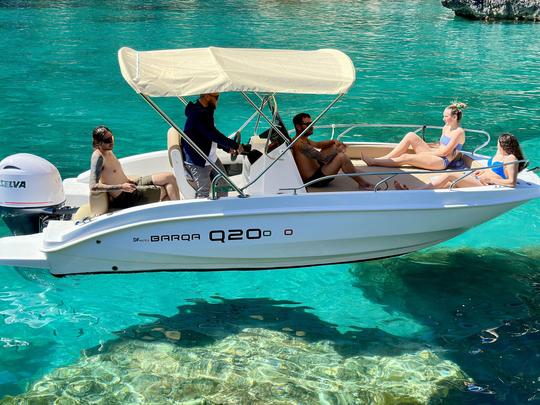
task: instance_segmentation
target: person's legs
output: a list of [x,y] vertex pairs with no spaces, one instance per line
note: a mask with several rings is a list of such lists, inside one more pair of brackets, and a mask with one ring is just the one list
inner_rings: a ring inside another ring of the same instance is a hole
[[[396,181],[394,183],[395,188],[399,190],[407,190],[412,189],[419,190],[440,189],[444,189],[450,187],[451,183],[456,180],[463,176],[464,173],[449,173],[447,174],[442,174],[431,178],[429,183],[423,186],[419,187],[410,188],[405,185],[403,185]],[[466,187],[475,187],[484,185],[473,175],[468,175],[470,176],[464,178],[457,183],[456,183],[455,187],[461,188]]]
[[363,157],[363,160],[370,166],[399,167],[408,165],[423,169],[434,170],[444,170],[446,167],[443,158],[435,156],[430,153],[421,153],[417,154],[406,154],[393,158],[373,158]]
[[121,209],[128,208],[140,205],[147,203],[145,200],[144,195],[140,190],[136,190],[131,193],[127,192],[123,192],[115,198],[109,200],[109,209]]
[[404,154],[408,151],[409,147],[412,147],[415,153],[429,152],[430,148],[425,141],[420,138],[417,134],[413,132],[409,132],[392,151],[385,155],[380,158],[388,159],[400,156]]
[[199,166],[186,163],[185,162],[184,166],[187,172],[191,175],[196,193],[195,198],[208,198],[210,189],[210,184],[211,180],[210,176],[211,166]]
[[417,190],[442,189],[447,187],[451,181],[455,180],[457,177],[452,174],[440,174],[442,175],[435,176],[431,178],[429,183],[419,187],[409,187],[400,183],[396,180],[394,183],[394,187],[398,190],[408,190],[412,189]]
[[168,172],[161,172],[152,175],[152,181],[154,185],[162,187],[166,191],[162,195],[160,199],[162,201],[169,199],[170,200],[179,200],[180,198],[179,192],[175,177],[172,173]]
[[[485,185],[473,174],[472,174],[460,180],[460,181],[454,185],[458,188],[471,187],[476,187]],[[433,187],[436,188],[442,188],[449,187],[450,183],[462,177],[464,173],[451,173],[447,175],[447,179],[446,184],[443,184],[439,187]],[[435,184],[433,178],[431,183]]]
[[[147,176],[143,176],[136,179],[136,185],[144,188],[149,187],[154,187],[159,189],[160,193],[159,197],[159,201],[163,201],[167,194],[165,188],[159,185],[154,183],[153,176],[151,175],[145,175]],[[155,202],[157,201],[153,201],[151,202]]]
[[[345,153],[341,152],[336,155],[332,161],[321,167],[321,171],[326,175],[330,175],[337,174],[341,168],[344,173],[351,174],[357,172],[349,157]],[[362,187],[369,187],[373,185],[363,179],[359,176],[350,177],[355,181]]]
[[396,180],[394,180],[394,188],[397,190],[410,190],[410,189],[407,185],[403,185]]

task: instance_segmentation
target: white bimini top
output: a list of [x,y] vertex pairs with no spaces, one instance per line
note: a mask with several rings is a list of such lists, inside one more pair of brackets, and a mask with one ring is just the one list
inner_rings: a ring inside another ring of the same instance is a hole
[[221,92],[250,92],[316,94],[339,94],[346,93],[355,81],[355,68],[350,58],[342,52],[334,49],[325,49],[310,51],[259,49],[223,48],[216,47],[151,51],[138,51],[124,47],[119,50],[118,55],[121,72],[124,78],[135,91],[151,97],[176,97]]

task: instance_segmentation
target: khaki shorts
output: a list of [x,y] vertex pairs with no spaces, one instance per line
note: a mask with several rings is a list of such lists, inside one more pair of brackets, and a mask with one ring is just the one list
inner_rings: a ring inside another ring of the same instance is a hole
[[153,184],[151,175],[140,177],[135,180],[137,188],[133,193],[123,192],[115,198],[111,199],[109,202],[109,208],[121,209],[150,203],[159,201],[161,192],[160,187]]
[[148,176],[143,176],[136,179],[135,181],[138,187],[139,186],[153,186],[154,184],[152,180],[152,175],[146,175]]

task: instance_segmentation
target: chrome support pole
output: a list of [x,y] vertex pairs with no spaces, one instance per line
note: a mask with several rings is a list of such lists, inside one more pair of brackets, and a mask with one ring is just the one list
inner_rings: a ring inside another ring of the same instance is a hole
[[[397,176],[399,174],[393,174],[385,178],[377,183],[376,184],[374,188],[374,192],[377,192],[380,185],[387,182],[388,181],[393,178]],[[388,184],[387,187],[388,189]]]
[[[344,131],[338,135],[336,139],[339,141],[342,138],[354,129],[358,127],[358,125],[354,125],[349,128],[348,128]],[[335,124],[331,124],[334,126],[335,126]]]
[[288,142],[287,138],[277,127],[264,113],[247,95],[245,92],[240,92],[243,96],[254,109],[258,112],[260,117],[264,118],[270,125],[281,137],[284,141],[284,142]]
[[483,133],[487,136],[487,140],[482,144],[473,150],[472,155],[474,156],[478,150],[480,150],[489,144],[491,138],[488,132],[486,131],[482,131],[482,133]]
[[[255,111],[252,116],[252,117],[257,116],[257,119],[255,123],[254,130],[254,137],[257,133],[260,122],[260,113],[259,115],[258,111]],[[261,105],[260,110],[262,111],[268,99],[265,97],[263,97],[261,101]]]
[[219,198],[217,188],[218,187],[217,184],[219,180],[223,177],[221,174],[217,174],[212,180],[211,185],[211,191],[210,198],[211,200],[215,200]]
[[475,170],[471,170],[467,173],[466,173],[458,178],[459,179],[454,180],[450,185],[449,189],[452,190],[453,190],[455,185],[462,180],[469,176],[473,173],[475,172]]
[[[247,125],[256,117],[258,116],[258,112],[256,110],[236,132],[240,131],[240,132],[244,130]],[[263,108],[267,101],[265,100],[264,99],[261,106],[261,110]],[[258,121],[257,119],[256,128],[258,125]]]

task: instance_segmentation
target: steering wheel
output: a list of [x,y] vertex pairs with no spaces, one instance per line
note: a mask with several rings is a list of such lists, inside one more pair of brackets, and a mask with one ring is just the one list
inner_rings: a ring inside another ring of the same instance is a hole
[[[240,131],[236,131],[233,138],[232,138],[236,143],[240,145],[241,141],[241,133]],[[231,154],[231,161],[236,161],[238,154]]]

